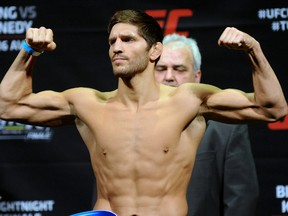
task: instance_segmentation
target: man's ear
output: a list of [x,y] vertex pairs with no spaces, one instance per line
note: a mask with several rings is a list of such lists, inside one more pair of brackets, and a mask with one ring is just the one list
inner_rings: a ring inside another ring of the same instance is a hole
[[150,60],[155,61],[162,53],[163,46],[162,43],[158,42],[156,44],[152,46],[151,51]]
[[195,81],[196,83],[200,83],[201,81],[201,77],[202,73],[200,69],[195,73]]

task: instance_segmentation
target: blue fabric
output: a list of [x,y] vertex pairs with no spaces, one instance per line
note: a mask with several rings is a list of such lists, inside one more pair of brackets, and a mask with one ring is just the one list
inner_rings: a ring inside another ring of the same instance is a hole
[[110,211],[102,210],[92,210],[94,211],[89,211],[77,213],[70,216],[117,216],[116,214]]

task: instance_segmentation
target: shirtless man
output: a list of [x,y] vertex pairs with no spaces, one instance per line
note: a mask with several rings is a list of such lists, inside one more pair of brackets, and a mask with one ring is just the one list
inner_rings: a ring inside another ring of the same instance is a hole
[[237,90],[223,90],[210,85],[190,83],[184,84],[177,88],[158,84],[154,76],[154,68],[162,50],[162,31],[157,22],[151,17],[144,13],[132,10],[125,10],[114,13],[109,25],[109,51],[114,73],[119,79],[117,90],[110,92],[100,92],[94,89],[86,88],[75,88],[60,92],[50,90],[37,93],[32,92],[32,70],[37,58],[29,47],[40,52],[53,50],[57,47],[53,40],[53,34],[52,30],[44,28],[28,30],[26,36],[27,45],[20,52],[4,77],[0,86],[0,115],[1,119],[25,122],[31,124],[55,126],[74,123],[78,129],[90,153],[91,161],[97,181],[97,201],[94,208],[113,211],[119,216],[183,216],[187,215],[186,191],[194,164],[196,152],[206,128],[206,120],[210,119],[234,122],[245,121],[260,121],[273,122],[286,115],[287,111],[287,105],[280,85],[273,71],[261,50],[259,43],[252,37],[234,28],[225,29],[218,43],[227,47],[245,51],[251,61],[255,94],[246,94]]

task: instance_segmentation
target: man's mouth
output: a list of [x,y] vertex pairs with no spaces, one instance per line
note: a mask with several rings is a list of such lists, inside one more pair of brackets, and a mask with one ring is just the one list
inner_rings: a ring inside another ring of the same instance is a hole
[[122,62],[127,60],[127,58],[123,56],[114,56],[112,59],[113,62]]

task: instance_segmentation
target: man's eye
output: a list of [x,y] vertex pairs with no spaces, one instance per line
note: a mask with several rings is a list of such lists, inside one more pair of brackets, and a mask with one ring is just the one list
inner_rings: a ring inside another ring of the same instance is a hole
[[165,71],[165,68],[161,67],[157,67],[154,69],[158,72],[162,72]]
[[184,69],[178,69],[177,71],[181,73],[183,73],[187,71]]
[[110,40],[109,43],[109,45],[113,45],[115,42],[115,40]]
[[186,72],[187,70],[187,69],[183,67],[182,67],[175,68],[176,71],[180,73]]
[[125,42],[132,42],[136,40],[133,38],[123,38],[122,41]]

